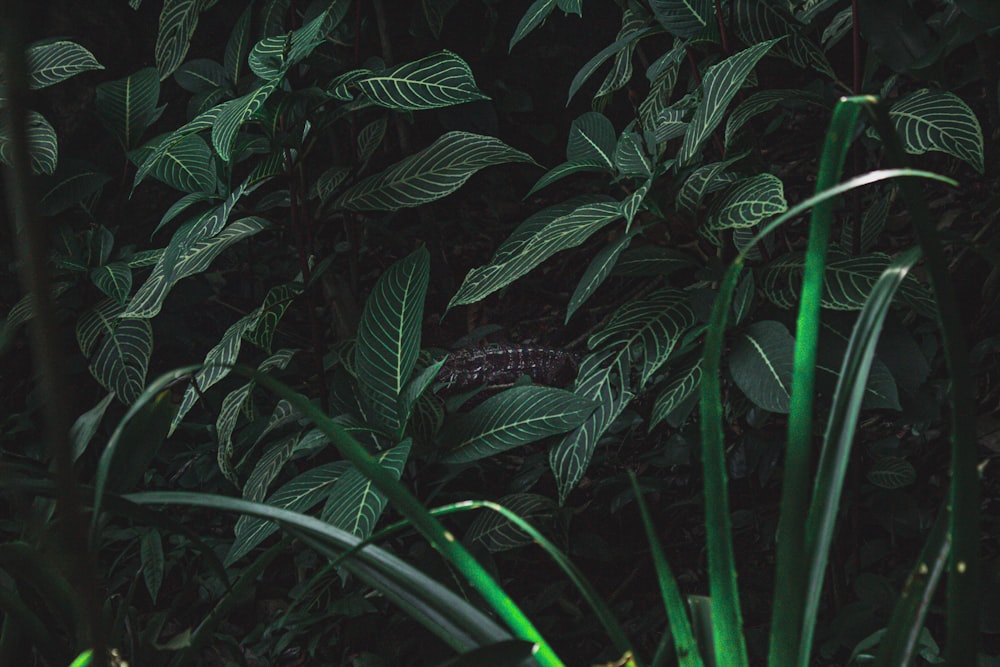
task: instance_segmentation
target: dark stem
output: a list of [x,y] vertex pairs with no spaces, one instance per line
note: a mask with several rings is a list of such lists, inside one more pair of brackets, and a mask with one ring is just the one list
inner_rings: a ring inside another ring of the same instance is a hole
[[719,0],[715,0],[714,5],[716,18],[720,35],[721,46],[724,56],[728,57],[730,54],[728,43],[726,27],[722,12],[721,1]]

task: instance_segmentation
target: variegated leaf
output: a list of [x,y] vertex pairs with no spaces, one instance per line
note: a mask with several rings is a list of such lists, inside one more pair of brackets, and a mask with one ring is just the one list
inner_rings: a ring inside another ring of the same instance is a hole
[[874,485],[881,488],[891,490],[905,487],[914,483],[917,478],[916,470],[912,464],[902,457],[887,456],[876,460],[866,472],[866,478]]
[[570,129],[566,155],[568,161],[578,163],[597,162],[613,173],[615,168],[614,155],[617,143],[614,128],[609,119],[597,112],[592,111],[584,114],[572,122]]
[[188,136],[213,127],[217,121],[222,109],[222,104],[204,112],[188,123],[170,134],[156,144],[156,148],[145,158],[139,166],[133,184],[133,190],[164,157],[171,148]]
[[471,270],[457,293],[449,303],[449,308],[478,301],[521,277],[557,252],[579,245],[596,232],[622,216],[620,203],[605,197],[570,200],[548,208],[530,217],[516,229],[509,239],[502,244],[488,265]]
[[[58,140],[55,130],[47,120],[39,113],[28,109],[26,117],[26,125],[25,129],[32,172],[39,174],[53,174],[56,169],[58,158]],[[0,161],[8,165],[12,164],[13,154],[12,133],[8,123],[8,114],[4,113],[0,118]]]
[[484,458],[554,435],[564,433],[580,426],[595,409],[594,401],[561,389],[539,386],[524,386],[509,389],[488,399],[467,414],[460,414],[439,437],[447,450],[440,460],[447,463],[466,463]]
[[91,270],[92,283],[106,295],[123,306],[131,291],[132,283],[132,271],[126,262],[113,262]]
[[204,194],[215,193],[217,181],[214,160],[211,150],[205,140],[197,135],[188,135],[172,145],[163,154],[161,159],[155,163],[150,172],[153,177],[178,190],[189,193]]
[[748,44],[783,38],[786,40],[775,48],[775,55],[786,57],[797,65],[821,72],[832,79],[837,79],[822,50],[809,39],[799,34],[800,26],[783,7],[773,0],[736,0],[734,8],[735,22],[735,31],[742,41]]
[[525,196],[527,197],[555,182],[569,175],[580,172],[609,172],[607,165],[601,162],[591,160],[589,161],[573,162],[567,161],[551,169],[538,180]]
[[[470,526],[463,539],[468,543],[479,542],[490,552],[499,552],[531,544],[534,539],[498,512],[489,511],[481,513]],[[558,506],[549,497],[528,493],[517,493],[502,497],[496,502],[537,527],[540,523],[545,523],[551,520],[558,510]]]
[[[334,484],[320,518],[333,526],[349,532],[363,539],[370,536],[385,507],[387,499],[383,493],[375,488],[374,484],[355,468],[351,466]],[[398,480],[408,458],[411,446],[411,439],[406,439],[397,446],[383,452],[378,457],[378,463],[391,475]]]
[[711,0],[651,0],[650,4],[656,18],[665,29],[675,36],[685,38],[694,36],[715,25],[713,4]]
[[678,270],[698,264],[693,258],[678,250],[656,246],[647,246],[625,251],[615,266],[612,275],[634,277],[646,277],[650,276],[665,277]]
[[359,322],[355,351],[355,362],[360,392],[369,411],[371,422],[396,438],[402,435],[408,409],[402,399],[403,391],[413,371],[419,351],[424,302],[429,279],[430,255],[426,248],[422,247],[394,264],[380,277],[367,300]]
[[649,92],[639,107],[639,115],[644,129],[651,131],[655,128],[656,120],[664,110],[668,108],[678,76],[680,65],[686,53],[684,40],[677,39],[672,49],[656,60],[653,64],[648,67],[646,75],[650,82]]
[[[867,206],[862,216],[860,228],[860,238],[858,242],[858,252],[865,253],[872,249],[884,230],[893,198],[893,189],[882,196],[878,197]],[[855,226],[850,221],[843,225],[840,245],[843,252],[848,253],[855,253],[854,238]]]
[[239,81],[245,70],[251,41],[250,33],[253,5],[248,5],[235,23],[226,45],[223,65],[225,74],[234,84]]
[[469,66],[457,55],[449,51],[443,51],[418,60],[398,66],[386,72],[369,75],[354,81],[352,85],[357,87],[375,104],[389,109],[415,111],[444,107],[480,99],[488,99],[477,87]]
[[159,29],[155,49],[155,60],[161,81],[171,75],[184,60],[190,45],[190,41],[198,23],[200,12],[214,4],[216,0],[164,0],[159,20]]
[[706,227],[711,231],[751,227],[787,209],[787,203],[784,198],[782,182],[774,175],[763,173],[738,182],[726,188],[713,200],[706,214]]
[[675,138],[682,136],[687,132],[688,126],[688,122],[684,119],[688,114],[687,110],[675,108],[664,108],[655,119],[654,133],[657,143],[663,143]]
[[729,116],[726,124],[724,144],[728,151],[733,145],[738,132],[747,122],[755,116],[770,110],[779,104],[790,102],[796,102],[809,103],[820,106],[824,106],[822,96],[812,92],[795,89],[770,89],[758,91],[748,97],[737,106]]
[[963,160],[975,168],[979,173],[984,173],[984,146],[982,130],[977,118],[967,104],[951,92],[920,89],[908,95],[891,106],[889,114],[897,133],[901,136],[905,150],[912,154],[921,154],[930,151],[941,151]]
[[357,149],[358,161],[363,164],[369,160],[381,144],[383,140],[388,123],[386,117],[382,116],[364,127],[358,134],[357,141]]
[[231,160],[234,142],[241,127],[254,116],[277,86],[281,79],[275,79],[264,83],[255,90],[239,98],[225,102],[221,105],[217,120],[213,125],[211,134],[213,146],[222,160],[227,162]]
[[45,216],[53,216],[79,204],[84,200],[98,192],[111,178],[106,172],[89,162],[72,158],[64,158],[51,177],[41,179],[39,190],[39,205],[40,213]]
[[278,324],[295,297],[302,293],[302,283],[285,283],[271,288],[268,292],[261,307],[261,316],[254,328],[244,334],[245,339],[262,349],[270,353],[273,336]]
[[702,375],[700,358],[694,363],[671,375],[671,379],[664,389],[657,398],[651,411],[649,430],[653,429],[659,422],[666,420],[674,426],[679,428],[680,424],[670,421],[672,413],[689,399],[700,386]]
[[727,168],[747,155],[744,153],[724,161],[709,163],[698,167],[686,178],[678,193],[676,200],[677,210],[693,214],[697,211],[705,195],[722,188],[737,178],[731,174],[729,178],[723,178]]
[[774,39],[758,43],[708,68],[702,78],[702,99],[692,118],[677,157],[677,162],[682,165],[689,164],[700,149],[702,144],[720,123],[728,106],[757,62],[777,43],[778,39]]
[[652,176],[652,165],[650,157],[646,154],[643,140],[640,134],[630,131],[625,131],[620,136],[617,143],[614,156],[614,164],[620,174],[626,177],[648,178]]
[[751,402],[765,410],[778,413],[789,412],[794,350],[794,339],[783,324],[775,321],[763,320],[749,325],[738,337],[728,358],[730,371],[735,383]]
[[138,398],[145,386],[145,379],[153,344],[153,328],[147,319],[117,319],[108,322],[103,337],[90,358],[90,370],[92,375],[103,387],[114,392],[119,399],[126,404],[131,404]]
[[75,43],[64,39],[51,42],[32,45],[25,52],[25,61],[29,89],[36,90],[56,84],[82,72],[104,69],[89,50]]
[[180,87],[192,93],[198,93],[228,87],[231,83],[222,65],[213,60],[205,58],[200,58],[187,61],[179,68],[173,74],[175,80]]
[[257,460],[244,486],[242,495],[244,499],[257,502],[264,500],[268,488],[291,457],[302,434],[294,433],[279,440],[270,446]]
[[509,50],[512,50],[514,45],[522,39],[529,33],[542,24],[549,14],[556,7],[556,0],[535,0],[523,16],[520,21],[513,34],[509,43]]
[[334,206],[341,209],[391,211],[415,206],[439,199],[455,191],[476,172],[484,167],[511,162],[534,162],[527,154],[515,150],[495,138],[454,130],[443,135],[427,148],[402,160],[383,172],[369,177],[348,189],[335,201]]

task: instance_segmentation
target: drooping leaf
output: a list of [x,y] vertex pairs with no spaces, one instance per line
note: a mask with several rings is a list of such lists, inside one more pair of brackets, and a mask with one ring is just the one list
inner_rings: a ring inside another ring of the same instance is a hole
[[105,331],[90,360],[90,370],[95,379],[109,391],[114,391],[117,397],[126,404],[130,404],[138,398],[145,386],[145,379],[153,344],[153,330],[148,320],[138,319],[117,319],[104,321]]
[[[469,543],[479,541],[489,552],[500,552],[531,544],[533,540],[530,536],[502,515],[495,512],[483,512],[473,522],[463,538]],[[550,520],[558,510],[558,506],[549,497],[530,493],[515,493],[500,498],[497,502],[536,526]]]
[[352,210],[374,210],[389,211],[416,206],[439,199],[455,191],[481,168],[509,162],[534,162],[527,154],[515,150],[495,138],[454,130],[443,135],[427,148],[402,160],[383,172],[369,177],[345,191],[334,203],[334,207]]
[[572,162],[567,161],[551,169],[538,180],[525,196],[527,197],[555,182],[565,177],[575,173],[584,172],[606,172],[610,171],[607,165],[598,161],[591,160],[587,161]]
[[772,174],[762,173],[730,185],[713,200],[706,214],[706,226],[710,230],[730,229],[752,227],[763,221],[786,210],[787,206],[783,193],[782,181]]
[[[306,512],[321,502],[328,496],[333,485],[350,466],[345,460],[322,464],[307,471],[283,485],[266,500],[267,504],[273,507],[299,512]],[[279,525],[272,521],[255,517],[243,516],[236,523],[234,540],[225,560],[226,566],[231,565],[247,554],[268,537],[279,529]]]
[[162,583],[166,565],[162,544],[161,536],[158,530],[154,528],[148,528],[140,540],[140,561],[144,580],[151,599],[155,604]]
[[374,103],[389,109],[414,111],[439,108],[476,100],[488,99],[477,87],[470,68],[465,61],[451,51],[442,51],[419,60],[401,65],[383,73],[372,74],[356,80],[351,84],[357,87]]
[[577,246],[582,243],[594,233],[622,216],[620,204],[608,197],[577,198],[545,209],[526,219],[500,247],[488,265],[471,270],[459,290],[449,303],[449,307],[476,302],[516,280],[559,251]]
[[214,4],[216,0],[164,0],[159,20],[159,27],[155,49],[155,60],[161,81],[170,76],[184,60],[190,45],[190,41],[198,23],[200,12]]
[[677,162],[682,165],[690,164],[702,144],[720,123],[728,106],[756,64],[781,38],[758,43],[708,68],[702,78],[702,99],[695,112],[677,155]]
[[525,386],[512,388],[488,399],[467,414],[459,415],[450,427],[439,436],[447,450],[441,460],[447,463],[465,463],[485,458],[546,437],[566,432],[580,426],[594,410],[594,402],[566,390],[540,386]]
[[[669,421],[673,412],[687,401],[700,386],[702,374],[701,367],[701,360],[699,359],[675,373],[671,373],[671,379],[655,401],[650,418],[649,430],[653,429],[657,424],[665,419]],[[675,427],[679,425],[672,423]]]
[[[331,525],[342,529],[364,539],[371,535],[378,520],[384,510],[387,499],[385,495],[375,487],[371,480],[367,478],[356,468],[352,466],[333,484],[329,497],[321,515],[322,519]],[[407,438],[398,445],[381,453],[378,457],[378,463],[393,477],[398,480],[408,458],[412,442]]]
[[568,305],[565,320],[566,324],[576,311],[596,290],[610,274],[622,252],[626,249],[634,236],[634,234],[626,234],[601,249],[588,266],[576,287]]
[[394,437],[401,436],[405,422],[406,407],[400,399],[413,371],[419,351],[424,302],[429,279],[430,255],[425,247],[421,247],[386,270],[377,282],[367,300],[359,322],[355,352],[355,362],[361,395],[368,410],[369,419]]
[[686,38],[695,36],[711,26],[715,25],[714,10],[712,0],[651,0],[650,4],[656,18],[666,30],[677,37]]
[[976,116],[965,102],[951,92],[920,89],[908,95],[891,106],[889,115],[906,151],[912,154],[920,154],[930,151],[941,151],[967,162],[979,172],[984,174],[984,147],[982,129]]
[[729,368],[734,382],[751,402],[765,410],[778,413],[787,413],[789,409],[794,347],[794,339],[780,322],[764,320],[749,325],[738,337],[729,356]]
[[104,69],[90,51],[76,43],[64,40],[33,45],[26,49],[25,60],[29,89],[36,90],[56,84],[84,71]]
[[648,13],[639,4],[629,4],[623,13],[622,24],[616,40],[627,40],[625,48],[617,51],[614,55],[614,60],[611,68],[598,88],[593,98],[595,102],[603,97],[623,88],[632,80],[633,67],[632,62],[634,53],[640,40],[649,35],[654,34],[660,31],[657,26],[648,26],[652,20]]
[[614,128],[609,119],[597,112],[592,111],[585,113],[573,121],[570,128],[566,156],[569,161],[578,163],[597,162],[610,171],[615,170],[614,157],[615,150],[617,143]]
[[[26,116],[26,125],[25,129],[32,172],[38,174],[51,174],[55,172],[58,159],[58,140],[55,130],[47,120],[39,113],[28,109]],[[8,123],[8,114],[3,114],[0,118],[0,161],[8,165],[12,164],[13,154],[12,133]]]
[[633,221],[648,193],[653,182],[653,178],[650,178],[624,200],[621,205],[623,217],[626,219],[626,234],[631,230]]
[[94,407],[88,410],[77,418],[72,427],[69,434],[73,449],[72,459],[75,463],[86,450],[98,428],[115,396],[113,392],[108,392]]

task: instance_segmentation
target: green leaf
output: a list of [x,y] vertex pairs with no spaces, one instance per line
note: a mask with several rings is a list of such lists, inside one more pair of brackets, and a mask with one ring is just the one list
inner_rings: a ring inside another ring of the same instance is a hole
[[632,249],[625,251],[614,268],[612,275],[622,277],[668,276],[675,271],[698,264],[693,258],[678,250],[656,246],[645,246],[640,248]]
[[701,360],[699,359],[671,376],[670,381],[656,399],[651,412],[649,428],[650,432],[659,422],[665,419],[676,427],[680,425],[669,421],[672,413],[688,400],[700,386],[702,374],[701,367]]
[[224,71],[229,80],[235,84],[239,81],[246,67],[248,54],[250,47],[250,30],[253,5],[248,5],[236,22],[227,42],[224,57]]
[[749,312],[753,303],[756,290],[752,269],[747,269],[746,274],[740,281],[734,293],[732,306],[733,310],[733,323],[737,325],[741,323]]
[[140,542],[140,559],[144,581],[151,598],[155,605],[162,582],[165,570],[165,560],[160,533],[154,528],[149,528],[144,533]]
[[911,485],[916,481],[916,471],[912,464],[902,457],[884,457],[875,461],[866,472],[866,478],[874,485],[881,488],[892,490]]
[[805,67],[821,72],[835,80],[836,76],[822,51],[815,43],[799,34],[800,26],[796,20],[790,16],[786,10],[771,0],[736,0],[733,10],[735,15],[734,27],[737,34],[743,42],[748,44],[761,42],[774,38],[787,40],[774,49],[775,55],[786,57],[800,67]]
[[159,20],[159,27],[155,49],[155,61],[161,82],[173,73],[184,60],[190,45],[190,40],[197,26],[200,12],[214,4],[216,0],[164,0]]
[[685,119],[689,112],[685,109],[677,108],[665,108],[654,118],[654,134],[656,142],[661,144],[675,138],[683,136],[687,131],[689,124]]
[[[363,539],[370,536],[385,507],[387,500],[385,494],[378,490],[371,481],[355,467],[351,467],[333,484],[329,497],[321,515],[322,519],[334,527],[342,529]],[[407,438],[397,446],[383,452],[376,459],[378,464],[395,480],[399,479],[410,452],[411,441]]]
[[86,450],[102,421],[108,407],[112,402],[115,396],[113,392],[108,392],[95,406],[78,417],[72,427],[69,434],[73,448],[73,462],[77,461]]
[[606,327],[588,338],[588,347],[593,350],[600,347],[631,348],[642,361],[640,388],[644,385],[667,359],[685,331],[695,323],[695,316],[687,302],[686,293],[675,288],[663,288],[644,298],[628,301],[616,310]]
[[757,62],[778,42],[780,38],[758,43],[708,68],[702,78],[702,99],[695,112],[676,158],[680,165],[690,164],[703,143],[720,123],[727,107]]
[[578,396],[596,403],[596,407],[583,424],[565,436],[549,453],[549,461],[558,485],[561,505],[582,477],[588,466],[598,441],[634,396],[628,387],[629,357],[627,350],[603,350],[587,356],[582,362],[573,392]]
[[911,154],[920,154],[930,151],[941,151],[967,162],[979,172],[984,174],[984,148],[982,131],[978,119],[965,102],[951,92],[920,89],[908,95],[891,106],[889,113],[894,127],[902,139],[904,149]]
[[[724,187],[737,177],[730,174],[725,174],[726,169],[732,164],[745,157],[745,153],[728,160],[706,164],[697,168],[686,178],[677,195],[676,202],[677,210],[686,212],[693,215],[697,210],[705,195]],[[727,180],[726,176],[731,176]]]
[[369,75],[353,82],[371,101],[378,105],[389,109],[414,111],[439,108],[476,100],[489,99],[477,87],[469,66],[457,55],[449,51],[443,51],[418,60],[395,67],[387,72]]
[[536,0],[528,9],[520,21],[513,34],[509,43],[509,50],[512,50],[514,45],[522,39],[529,33],[542,24],[549,14],[556,7],[556,0]]
[[[54,129],[40,113],[28,109],[26,120],[26,132],[32,171],[37,174],[52,174],[56,170],[58,155],[58,140]],[[4,113],[0,118],[0,161],[8,165],[12,165],[12,134],[8,122],[8,114]]]
[[150,275],[128,304],[126,316],[133,317],[151,318],[159,312],[168,293],[180,279],[205,271],[217,257],[230,246],[267,228],[271,224],[262,218],[252,216],[235,221],[214,236],[197,241],[181,251],[174,261],[168,264],[166,252],[158,261]]
[[388,122],[386,117],[382,116],[364,127],[358,134],[357,141],[357,147],[358,161],[363,164],[368,161],[381,144],[385,135]]
[[650,82],[649,92],[639,107],[639,114],[644,128],[648,130],[655,128],[657,118],[668,107],[678,75],[681,63],[686,53],[684,40],[676,40],[672,49],[659,58],[651,65],[647,69],[646,75]]
[[54,216],[81,202],[100,190],[111,179],[109,175],[92,163],[72,158],[65,158],[59,164],[56,170],[51,176],[42,179],[39,188],[39,205],[40,213],[45,216]]
[[608,166],[600,162],[591,160],[589,161],[572,162],[567,161],[551,169],[538,180],[525,196],[527,197],[555,182],[569,175],[580,172],[609,172]]
[[200,58],[185,62],[173,75],[178,85],[186,91],[194,93],[200,93],[228,87],[232,85],[226,72],[220,64],[213,60],[205,58]]
[[527,154],[515,150],[495,138],[454,130],[443,135],[427,148],[402,160],[381,173],[368,177],[350,188],[335,201],[334,206],[341,209],[391,211],[415,206],[439,199],[455,191],[476,172],[484,167],[510,162],[534,162]]
[[247,500],[258,502],[264,500],[268,488],[284,466],[291,458],[296,449],[301,437],[301,433],[294,433],[280,439],[269,447],[257,460],[243,488],[242,497]]
[[580,88],[605,61],[614,56],[616,61],[596,94],[595,98],[619,88],[631,78],[632,69],[631,62],[632,54],[638,41],[642,38],[654,32],[654,28],[646,28],[648,17],[644,12],[637,12],[628,7],[623,14],[621,27],[615,41],[593,56],[576,74],[569,87],[567,104],[571,101]]
[[807,102],[819,106],[824,106],[822,96],[812,92],[795,89],[770,89],[758,91],[748,97],[737,106],[728,117],[726,125],[724,144],[727,150],[733,146],[738,132],[750,119],[773,108],[779,104],[790,102]]
[[565,321],[566,324],[575,312],[596,290],[610,274],[622,252],[627,248],[635,234],[626,234],[601,249],[588,266],[576,287],[568,305]]
[[476,302],[507,285],[524,275],[557,252],[579,245],[596,232],[623,215],[618,202],[606,197],[577,198],[551,207],[531,216],[515,230],[496,252],[490,264],[471,270],[448,307]]
[[440,461],[447,463],[466,463],[482,459],[550,436],[567,432],[581,425],[594,410],[594,402],[565,390],[540,386],[524,386],[509,389],[488,399],[468,413],[459,415],[439,437],[447,449]]
[[739,335],[729,356],[729,368],[734,382],[751,402],[765,410],[778,413],[787,413],[789,409],[794,347],[794,340],[784,325],[776,321],[764,320],[752,324]]
[[235,139],[242,125],[254,116],[277,86],[281,79],[275,79],[264,83],[255,90],[239,98],[227,101],[221,105],[217,120],[212,126],[212,143],[221,159],[227,163],[231,160]]
[[84,71],[104,69],[89,50],[71,41],[60,40],[52,42],[30,46],[25,53],[26,66],[29,89],[36,90],[56,84]]
[[[333,485],[349,468],[347,461],[337,461],[330,463],[322,464],[307,471],[283,485],[265,501],[269,506],[296,512],[306,512],[321,502],[328,496]],[[230,566],[251,551],[279,528],[277,523],[260,518],[247,515],[237,521],[235,529],[235,538],[225,559],[225,565]]]
[[716,230],[752,227],[765,220],[786,210],[787,204],[784,198],[782,182],[774,175],[763,173],[737,182],[723,190],[712,202],[705,216],[707,230]]
[[657,20],[669,32],[677,37],[686,38],[696,36],[707,28],[715,25],[714,12],[711,0],[651,0],[650,5]]
[[164,157],[171,148],[188,136],[213,127],[218,120],[222,109],[222,104],[204,112],[185,125],[169,134],[166,138],[159,140],[154,149],[143,161],[139,166],[133,184],[133,190]]
[[216,192],[217,178],[213,156],[208,144],[199,135],[188,135],[171,145],[151,169],[150,174],[157,179],[178,190],[189,193],[206,194]]
[[626,177],[648,178],[652,176],[652,165],[650,157],[646,154],[643,140],[640,134],[630,131],[624,131],[618,140],[614,156],[614,164],[620,174]]
[[90,371],[94,378],[104,387],[110,391],[114,391],[119,399],[127,405],[133,403],[141,393],[145,385],[146,374],[153,345],[153,333],[149,320],[137,319],[104,320],[104,334],[93,355],[90,359]]
[[430,273],[430,254],[424,246],[394,264],[380,277],[366,303],[359,322],[355,352],[355,361],[360,391],[372,422],[394,437],[400,437],[405,425],[408,406],[403,405],[401,397],[413,371],[419,351],[424,302]]
[[[534,539],[501,514],[494,512],[487,512],[479,515],[470,526],[464,537],[467,543],[479,542],[490,552],[500,552],[531,544]],[[530,493],[514,493],[501,498],[496,502],[534,524],[550,521],[558,510],[558,506],[548,497]]]
[[271,288],[266,295],[261,308],[261,315],[255,326],[244,334],[245,339],[267,352],[271,352],[272,339],[278,324],[295,297],[302,293],[303,289],[301,283],[296,282],[277,285]]
[[566,155],[568,161],[579,163],[597,162],[610,171],[615,171],[614,155],[617,143],[614,128],[609,119],[597,112],[592,111],[583,114],[573,121],[570,128]]
[[118,261],[91,270],[91,278],[93,282],[103,293],[123,307],[131,291],[132,283],[132,272],[127,263]]

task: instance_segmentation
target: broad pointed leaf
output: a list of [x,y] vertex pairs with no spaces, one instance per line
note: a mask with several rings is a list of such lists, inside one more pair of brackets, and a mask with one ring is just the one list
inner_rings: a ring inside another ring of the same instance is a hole
[[635,234],[626,234],[601,249],[588,266],[576,287],[568,305],[565,321],[567,323],[575,312],[596,290],[610,274],[620,255],[628,246]]
[[[48,121],[38,112],[29,109],[26,119],[26,132],[32,171],[37,174],[51,174],[55,172],[58,158],[58,140],[54,129]],[[13,151],[11,130],[8,124],[8,114],[4,113],[0,118],[0,161],[8,165],[12,164]]]
[[64,40],[30,46],[26,51],[25,55],[28,85],[32,91],[59,83],[81,72],[104,69],[90,51],[76,43]]
[[625,251],[614,268],[613,275],[635,277],[658,276],[665,277],[678,270],[698,264],[693,258],[680,251],[656,246],[646,246]]
[[415,111],[443,107],[481,99],[488,99],[477,87],[469,66],[457,55],[447,50],[418,60],[398,66],[387,72],[370,75],[354,81],[353,85],[358,87],[368,98],[376,104],[390,109]]
[[729,370],[735,383],[751,402],[765,410],[778,413],[789,412],[794,348],[794,339],[782,323],[768,320],[752,323],[738,337],[729,356]]
[[568,161],[554,167],[541,177],[529,191],[525,196],[527,197],[555,182],[569,175],[580,172],[607,172],[611,171],[605,163],[594,160],[573,162]]
[[799,34],[800,26],[780,5],[772,0],[736,0],[734,9],[735,19],[735,31],[742,41],[749,44],[777,38],[786,40],[774,49],[775,55],[786,57],[797,65],[821,72],[835,80],[835,75],[822,50],[811,40]]
[[132,271],[126,262],[113,262],[91,270],[91,278],[93,282],[103,293],[123,306],[131,291],[132,283]]
[[153,344],[153,330],[147,319],[117,319],[107,321],[104,335],[90,359],[90,370],[95,379],[109,391],[114,391],[117,397],[126,404],[130,404],[138,398],[145,386],[145,379]]
[[702,374],[701,367],[701,360],[699,359],[692,364],[671,375],[671,379],[657,398],[651,412],[649,428],[651,430],[661,421],[666,420],[676,427],[680,425],[670,421],[672,413],[689,399],[700,386]]
[[222,160],[227,162],[231,160],[234,142],[241,127],[254,116],[277,86],[281,79],[276,79],[264,83],[255,90],[239,98],[225,102],[221,105],[217,120],[212,127],[212,143]]
[[522,39],[529,33],[542,24],[547,17],[556,6],[556,0],[536,0],[528,9],[521,19],[513,34],[509,43],[509,50],[512,50],[514,45]]
[[158,141],[155,148],[142,162],[139,166],[133,184],[133,189],[141,182],[166,154],[171,148],[188,136],[213,127],[219,118],[222,108],[221,104],[201,114],[187,124],[176,130],[163,139]]
[[614,128],[609,119],[597,112],[592,111],[584,114],[574,120],[570,128],[567,150],[567,159],[571,162],[597,162],[610,171],[615,170],[614,155],[617,143]]
[[728,187],[714,199],[706,214],[706,227],[711,230],[730,229],[752,227],[765,220],[786,210],[788,205],[784,198],[782,182],[774,175],[763,173],[738,182]]
[[737,178],[731,174],[726,178],[726,169],[734,163],[745,157],[745,153],[727,160],[703,165],[695,169],[685,180],[677,196],[676,203],[677,209],[693,215],[697,210],[705,195],[722,188]]
[[358,159],[362,164],[368,161],[382,143],[388,123],[387,119],[383,116],[368,124],[358,133],[357,142],[357,149]]
[[164,0],[159,20],[159,28],[155,50],[156,66],[162,80],[171,75],[184,60],[190,45],[190,40],[197,26],[201,11],[214,3],[214,0]]
[[402,395],[413,371],[419,351],[424,302],[429,278],[430,255],[426,248],[421,247],[410,255],[391,266],[378,280],[365,305],[358,328],[355,352],[355,361],[360,391],[373,423],[395,437],[402,435],[407,407],[403,405]]
[[100,190],[111,179],[109,175],[92,163],[72,158],[64,158],[59,164],[55,172],[49,177],[42,179],[39,188],[39,205],[40,213],[45,216],[53,216],[78,204]]
[[513,387],[488,399],[468,413],[460,415],[439,437],[447,450],[441,460],[447,463],[466,463],[491,456],[549,436],[567,432],[581,425],[594,410],[595,402],[563,389],[539,386]]
[[712,0],[651,0],[650,4],[656,18],[665,29],[675,36],[685,38],[697,35],[707,28],[715,24]]
[[230,86],[230,81],[226,72],[220,64],[213,60],[204,58],[200,58],[185,62],[173,75],[178,85],[191,93],[199,93]]
[[[463,539],[468,543],[479,542],[490,552],[500,552],[531,544],[533,540],[530,536],[502,515],[495,512],[483,512],[473,521]],[[538,494],[524,493],[515,493],[500,498],[497,502],[537,527],[541,523],[550,522],[558,510],[558,506],[550,498]]]
[[[370,536],[385,507],[387,499],[383,493],[375,488],[374,484],[355,468],[351,466],[334,484],[322,513],[321,518],[331,525],[349,532],[363,539]],[[411,444],[411,440],[407,439],[393,448],[379,454],[378,463],[398,481],[409,455]]]
[[352,210],[375,210],[388,211],[411,207],[439,199],[457,190],[473,174],[484,167],[511,162],[532,162],[531,157],[508,146],[495,138],[459,131],[443,134],[429,147],[404,159],[381,173],[367,178],[347,190],[334,203],[334,207]]
[[889,114],[907,152],[913,154],[920,154],[930,151],[941,151],[963,160],[980,172],[984,173],[984,147],[982,129],[976,116],[964,101],[950,92],[919,89],[892,105]]
[[213,155],[207,143],[200,136],[192,134],[171,145],[151,169],[151,175],[177,190],[189,193],[207,194],[216,192],[217,179]]
[[247,59],[251,42],[250,31],[253,5],[248,5],[235,23],[226,45],[223,65],[225,74],[234,84],[238,82],[245,71],[247,66]]

